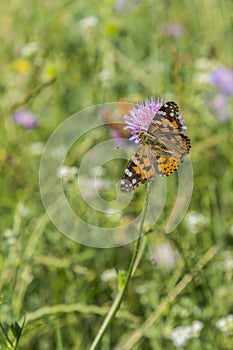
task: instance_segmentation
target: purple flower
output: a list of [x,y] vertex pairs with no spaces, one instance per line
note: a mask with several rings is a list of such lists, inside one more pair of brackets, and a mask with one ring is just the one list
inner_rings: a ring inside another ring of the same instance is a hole
[[122,133],[118,130],[111,127],[110,126],[110,131],[112,136],[115,141],[117,147],[120,147],[124,145],[126,146],[129,144],[126,141],[126,139],[124,140]]
[[177,38],[181,36],[183,32],[183,25],[179,23],[167,23],[163,25],[163,29],[165,33],[172,37]]
[[115,9],[120,12],[123,12],[124,10],[125,5],[124,0],[116,0],[114,6]]
[[123,129],[126,124],[125,124],[123,116],[126,114],[124,113],[129,113],[129,112],[132,107],[132,105],[128,103],[122,101],[122,102],[118,103],[117,109],[113,112],[113,111],[107,108],[103,108],[102,114],[104,121],[112,136],[115,141],[117,147],[120,147],[124,145],[126,146],[129,144],[128,140],[130,133],[129,131]]
[[216,69],[212,74],[211,79],[212,77],[212,84],[220,88],[220,90],[224,93],[231,95],[233,95],[233,70],[230,69],[225,67],[223,67]]
[[215,115],[219,122],[224,122],[228,120],[229,120],[231,111],[230,110],[229,100],[229,96],[224,95],[222,94],[218,94],[218,95],[214,97],[215,98],[211,101],[211,105],[210,106],[212,110],[214,115]]
[[19,110],[13,113],[13,119],[15,122],[17,124],[25,128],[26,129],[31,129],[37,126],[38,122],[38,121],[35,115],[33,114],[28,110]]
[[[129,111],[130,115],[125,115],[125,121],[128,125],[123,128],[126,130],[131,130],[131,135],[129,139],[129,140],[133,140],[135,143],[139,143],[140,139],[139,134],[142,132],[146,133],[155,115],[163,105],[162,101],[160,98],[156,103],[153,97],[149,98],[151,99],[146,98],[144,101],[142,101],[135,105],[133,109]],[[186,126],[182,126],[182,129],[184,131],[187,129]],[[181,120],[181,124],[183,125],[185,122],[185,120]],[[181,115],[179,115],[179,120],[181,117]]]
[[152,263],[155,264],[160,267],[165,267],[171,270],[176,267],[175,266],[180,257],[177,251],[174,251],[172,247],[169,243],[162,243],[157,247],[151,250],[149,258]]

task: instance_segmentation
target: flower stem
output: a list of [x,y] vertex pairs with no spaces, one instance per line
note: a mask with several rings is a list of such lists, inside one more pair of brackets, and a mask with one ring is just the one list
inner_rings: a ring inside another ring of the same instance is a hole
[[129,267],[124,283],[123,287],[121,289],[117,294],[115,299],[99,330],[92,344],[91,345],[89,350],[96,350],[103,336],[113,321],[114,317],[119,309],[122,303],[128,286],[131,278],[135,269],[139,262],[138,256],[140,251],[141,252],[140,257],[143,255],[140,249],[141,244],[141,240],[143,233],[143,228],[146,215],[149,201],[149,189],[150,185],[147,183],[147,188],[145,204],[143,209],[142,216],[139,229],[139,234],[137,240],[136,239],[133,255]]

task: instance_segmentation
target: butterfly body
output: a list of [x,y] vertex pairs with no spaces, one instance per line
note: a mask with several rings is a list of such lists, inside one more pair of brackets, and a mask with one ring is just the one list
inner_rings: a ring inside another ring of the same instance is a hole
[[171,101],[164,104],[155,115],[147,131],[141,131],[137,134],[140,139],[140,145],[128,163],[121,180],[121,192],[130,192],[140,185],[146,182],[153,181],[157,175],[164,176],[168,176],[175,171],[188,153],[191,147],[189,138],[182,133],[182,125],[179,116],[179,107],[173,102]]

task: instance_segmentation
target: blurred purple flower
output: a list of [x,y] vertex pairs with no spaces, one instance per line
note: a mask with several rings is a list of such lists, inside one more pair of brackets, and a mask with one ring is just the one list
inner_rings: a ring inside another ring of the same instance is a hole
[[130,135],[130,131],[124,130],[124,126],[126,126],[123,115],[124,116],[127,112],[128,114],[131,108],[132,110],[132,104],[123,101],[118,103],[116,110],[113,111],[107,108],[103,108],[102,114],[104,121],[112,136],[115,141],[117,147],[125,146],[129,145],[128,139]]
[[213,85],[219,87],[222,92],[231,95],[233,95],[233,70],[230,69],[225,67],[221,67],[221,68],[216,69],[212,74],[211,80]]
[[[148,129],[155,115],[163,105],[162,101],[160,98],[156,103],[153,97],[149,98],[151,99],[146,98],[144,101],[142,101],[135,105],[135,107],[131,110],[129,112],[130,115],[125,115],[125,121],[128,125],[123,128],[126,130],[131,130],[131,135],[129,139],[129,140],[133,140],[136,144],[140,142],[139,132],[147,132]],[[182,126],[182,129],[184,131],[187,129],[186,126]],[[185,122],[185,120],[181,120],[181,124],[183,125]],[[181,118],[181,115],[178,117]]]
[[116,0],[114,6],[115,10],[121,12],[123,12],[125,7],[125,3],[124,0]]
[[151,251],[149,258],[150,261],[160,267],[165,267],[170,270],[174,269],[176,265],[177,262],[180,258],[179,254],[175,251],[173,250],[172,246],[168,243],[163,243]]
[[224,122],[228,120],[229,120],[231,112],[229,102],[229,97],[222,94],[218,94],[220,95],[215,96],[213,100],[211,102],[210,106],[212,110],[214,115],[215,115],[219,122]]
[[121,132],[118,130],[110,127],[110,130],[111,134],[115,141],[117,147],[120,147],[125,145],[126,147],[128,144],[124,139]]
[[183,32],[183,25],[179,23],[165,23],[162,27],[165,33],[172,37],[177,38],[181,36]]
[[28,110],[19,110],[13,113],[13,119],[15,123],[25,128],[26,129],[31,129],[37,126],[38,122],[37,117]]

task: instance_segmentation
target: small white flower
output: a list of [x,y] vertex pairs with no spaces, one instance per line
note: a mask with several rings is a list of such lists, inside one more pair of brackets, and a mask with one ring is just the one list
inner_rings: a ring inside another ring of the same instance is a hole
[[77,167],[61,166],[62,167],[58,167],[57,172],[57,177],[67,181],[70,180],[74,180],[78,172],[78,168]]
[[98,19],[94,16],[89,16],[87,17],[82,19],[79,23],[81,28],[87,30],[91,28],[97,27],[96,26],[98,22]]
[[4,235],[6,238],[7,245],[13,245],[16,241],[15,232],[11,229],[6,229],[4,233]]
[[199,336],[200,332],[203,328],[204,327],[203,323],[197,320],[196,320],[192,323],[191,328],[192,337],[194,337],[194,338]]
[[215,69],[217,65],[215,61],[202,57],[197,59],[196,59],[194,63],[195,68],[200,71],[209,71],[209,72],[214,70]]
[[23,281],[27,282],[28,284],[32,282],[34,280],[34,276],[30,273],[26,272],[24,272],[21,277]]
[[25,217],[29,216],[30,212],[30,209],[27,207],[21,204],[20,204],[18,209],[19,211],[19,213],[21,217]]
[[163,243],[158,246],[155,249],[151,250],[149,258],[152,263],[162,267],[166,267],[169,269],[173,269],[175,266],[178,259],[179,258],[178,253],[175,252],[172,247],[169,243]]
[[98,19],[94,16],[91,16],[84,18],[79,22],[81,33],[84,39],[88,42],[92,37],[98,22]]
[[36,42],[30,42],[21,49],[21,55],[24,57],[29,57],[31,56],[38,51],[38,43]]
[[69,167],[67,166],[62,166],[58,168],[57,171],[57,177],[59,178],[63,178],[67,176],[69,172]]
[[101,280],[104,282],[106,282],[113,281],[117,279],[117,274],[115,269],[108,269],[104,271],[101,276]]
[[224,266],[226,270],[231,271],[233,270],[233,258],[227,257],[229,258],[226,258],[224,262]]
[[101,71],[98,75],[99,79],[102,81],[108,81],[112,78],[112,74],[111,72],[107,70],[105,70]]
[[30,150],[31,154],[36,155],[41,155],[43,152],[44,147],[44,143],[42,142],[36,142],[32,144],[31,143]]
[[70,167],[70,173],[72,176],[76,176],[78,173],[78,168],[74,166]]
[[197,233],[201,227],[208,223],[208,218],[201,213],[193,212],[191,212],[187,214],[185,219],[187,228],[193,233]]
[[233,314],[229,314],[229,315],[223,318],[219,319],[216,323],[216,327],[222,331],[223,332],[232,333],[233,331]]
[[191,325],[187,326],[176,327],[171,333],[170,335],[170,339],[174,342],[173,343],[177,348],[185,346],[188,340],[190,339],[199,337],[201,331],[203,327],[203,325],[200,321],[196,320]]
[[195,83],[201,85],[209,84],[208,85],[211,83],[211,74],[208,72],[199,72],[195,74],[193,78],[194,82]]
[[15,244],[16,240],[16,237],[11,237],[7,239],[7,243],[8,245],[12,245]]
[[8,238],[14,236],[14,231],[11,229],[6,229],[4,233],[4,236]]

